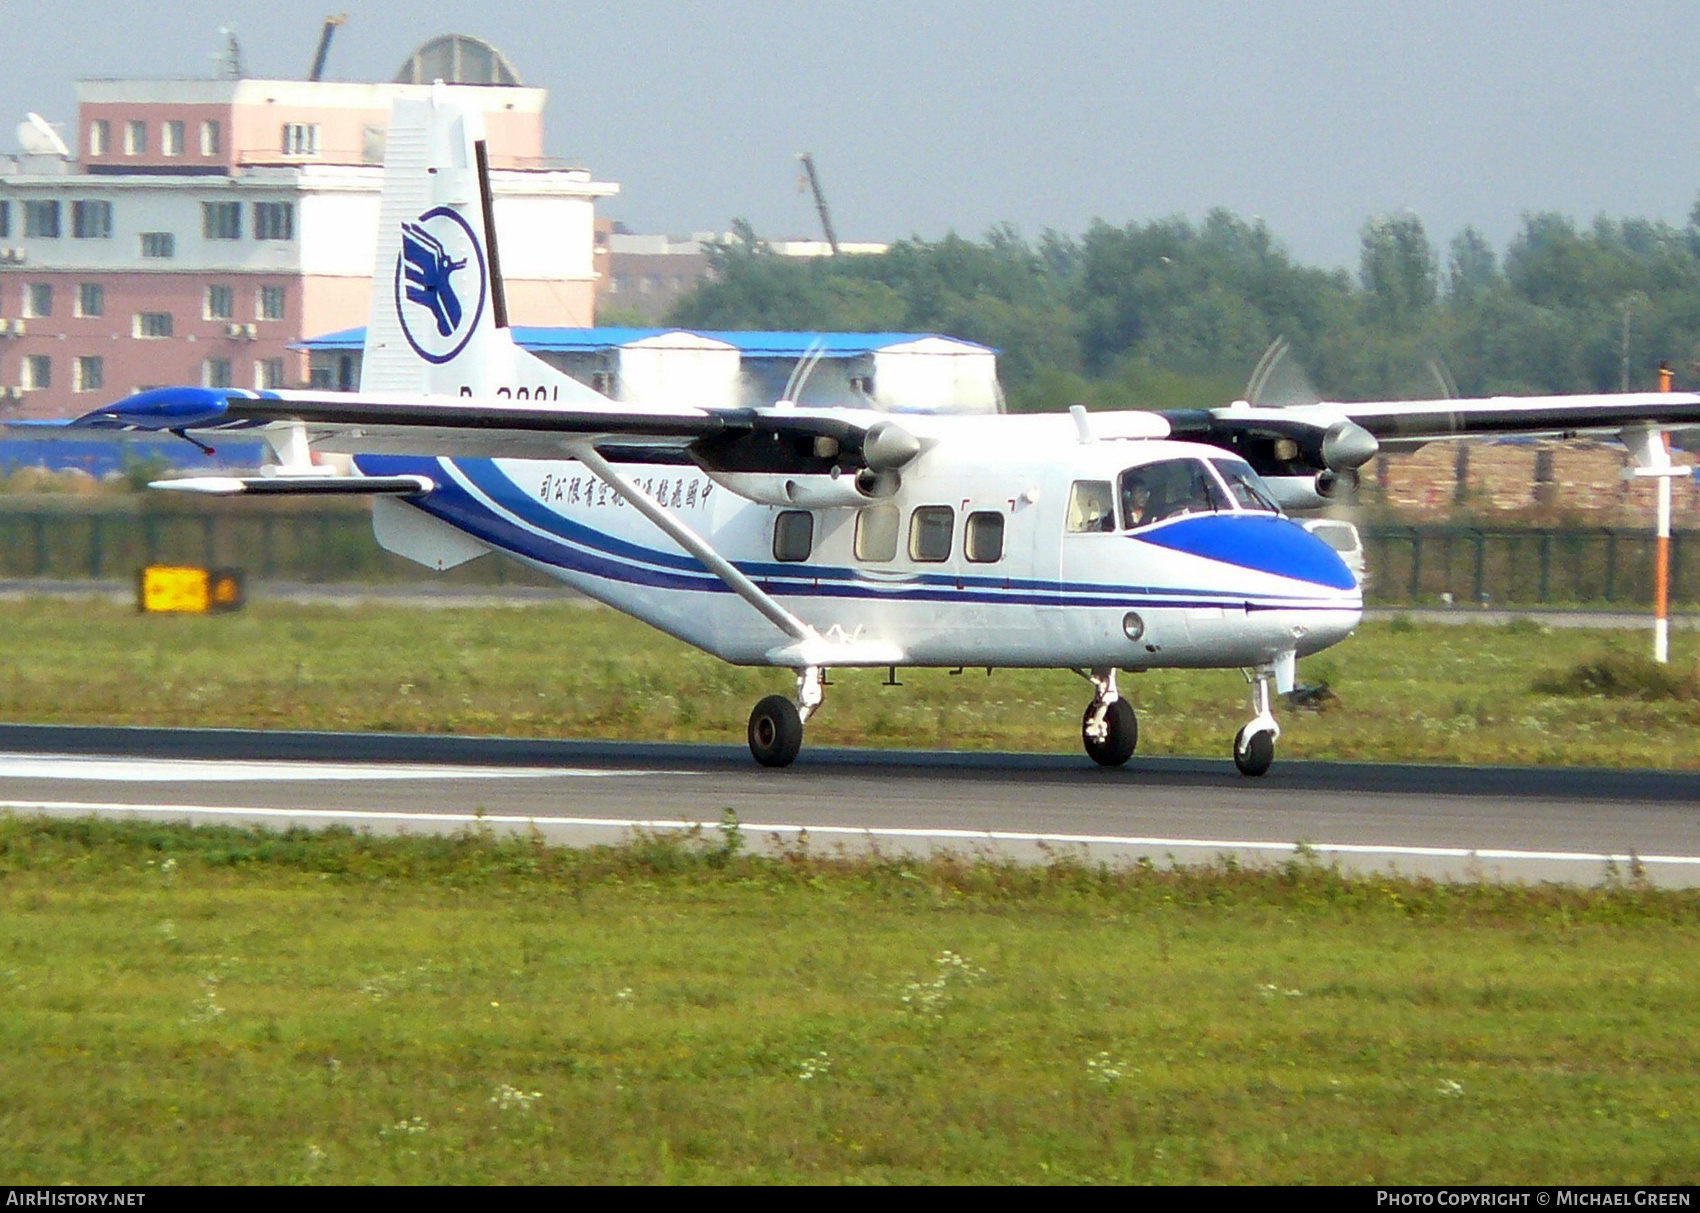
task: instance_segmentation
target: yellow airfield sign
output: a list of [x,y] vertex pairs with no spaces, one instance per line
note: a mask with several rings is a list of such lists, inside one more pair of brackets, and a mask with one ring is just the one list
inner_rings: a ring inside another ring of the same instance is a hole
[[143,568],[138,577],[138,609],[145,613],[213,613],[240,609],[245,599],[242,570],[237,569],[210,569],[197,567],[156,565]]

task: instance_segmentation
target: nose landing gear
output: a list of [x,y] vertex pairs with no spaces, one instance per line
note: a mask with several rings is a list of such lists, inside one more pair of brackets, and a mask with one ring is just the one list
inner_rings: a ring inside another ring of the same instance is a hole
[[1082,739],[1085,752],[1098,764],[1107,767],[1118,767],[1125,764],[1136,750],[1138,738],[1137,716],[1131,704],[1120,697],[1117,688],[1117,671],[1113,668],[1102,668],[1082,673],[1094,684],[1096,694],[1086,709],[1082,722]]
[[805,723],[824,699],[820,667],[807,667],[798,674],[797,705],[781,695],[771,695],[758,702],[749,718],[748,741],[752,755],[760,765],[775,768],[788,767],[800,753]]
[[1236,734],[1233,746],[1233,755],[1236,766],[1243,776],[1256,777],[1266,774],[1274,761],[1276,741],[1281,732],[1271,710],[1271,687],[1276,678],[1276,668],[1272,663],[1245,672],[1251,684],[1254,718]]

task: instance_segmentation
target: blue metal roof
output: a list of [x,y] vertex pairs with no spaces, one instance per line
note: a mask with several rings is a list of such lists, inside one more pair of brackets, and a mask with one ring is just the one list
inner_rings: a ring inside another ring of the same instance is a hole
[[[584,353],[606,352],[672,333],[685,333],[734,346],[743,356],[758,358],[800,358],[814,353],[825,359],[847,359],[939,335],[908,333],[839,333],[716,331],[669,328],[584,328],[515,326],[511,331],[517,344],[531,352]],[[308,339],[299,346],[310,351],[356,351],[364,348],[365,327],[356,327]],[[971,351],[994,352],[991,348],[954,338],[943,337]]]

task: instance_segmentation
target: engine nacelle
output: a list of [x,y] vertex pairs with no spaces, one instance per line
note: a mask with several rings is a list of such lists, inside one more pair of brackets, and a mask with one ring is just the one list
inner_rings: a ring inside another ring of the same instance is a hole
[[862,507],[895,494],[900,484],[900,470],[912,463],[922,450],[920,440],[894,422],[882,419],[864,430],[832,418],[779,416],[765,417],[751,430],[716,436],[693,443],[688,452],[710,477],[733,493],[762,504],[801,508]]
[[709,470],[709,477],[733,493],[762,504],[803,509],[850,507],[859,508],[895,492],[897,485],[896,473],[875,473],[865,470],[860,473],[841,472],[837,475],[800,473],[730,472]]
[[1354,471],[1339,472],[1325,471],[1314,475],[1288,476],[1265,476],[1264,480],[1270,487],[1280,505],[1287,510],[1315,509],[1352,500],[1359,485],[1359,475]]

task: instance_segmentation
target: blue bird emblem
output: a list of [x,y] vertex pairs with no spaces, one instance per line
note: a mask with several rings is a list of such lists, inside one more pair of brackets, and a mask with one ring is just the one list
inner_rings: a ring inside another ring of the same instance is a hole
[[429,308],[435,318],[439,336],[450,337],[459,326],[463,315],[462,305],[450,281],[451,274],[466,267],[468,259],[453,260],[440,241],[418,224],[404,223],[402,227],[402,251],[405,262],[406,299]]

